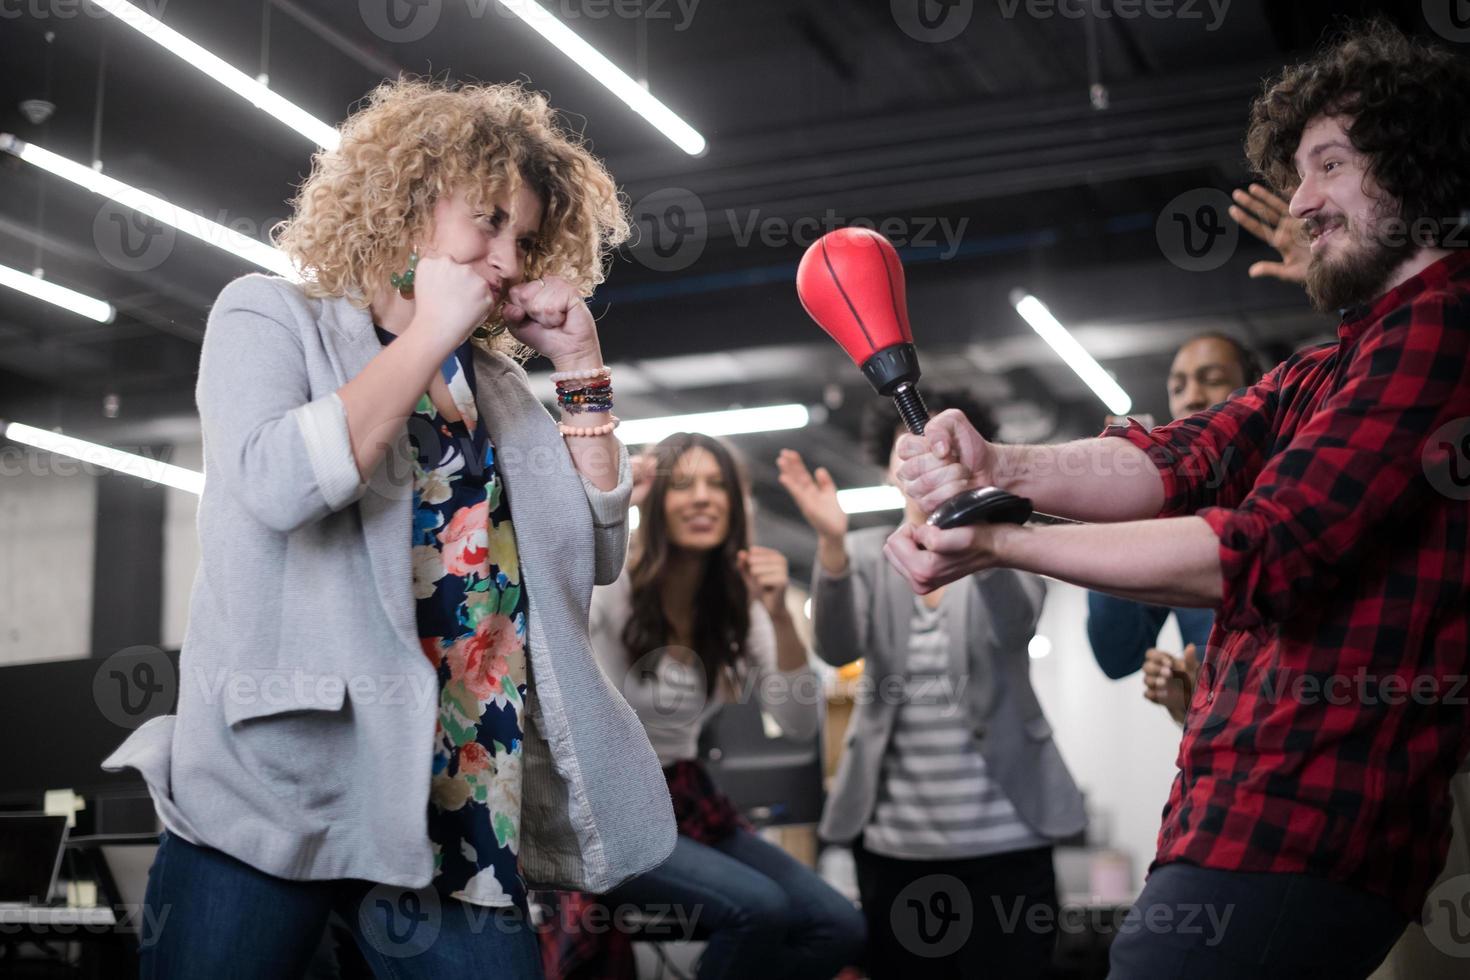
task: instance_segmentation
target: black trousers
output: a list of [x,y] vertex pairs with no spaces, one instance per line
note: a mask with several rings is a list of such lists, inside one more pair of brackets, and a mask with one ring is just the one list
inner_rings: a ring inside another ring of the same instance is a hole
[[1386,899],[1319,877],[1301,874],[1249,873],[1217,870],[1173,862],[1154,870],[1111,945],[1111,980],[1349,980],[1366,978],[1382,961],[1408,922]]
[[864,850],[860,838],[853,845],[858,885],[868,928],[868,972],[872,980],[986,980],[1033,980],[1044,976],[1054,951],[1058,908],[1051,846],[979,858],[956,860],[914,860],[890,858]]

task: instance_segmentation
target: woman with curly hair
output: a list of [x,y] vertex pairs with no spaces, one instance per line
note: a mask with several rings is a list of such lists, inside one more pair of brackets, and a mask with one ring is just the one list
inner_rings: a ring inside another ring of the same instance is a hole
[[[320,153],[277,240],[300,268],[302,282],[252,274],[227,285],[209,315],[197,388],[208,479],[198,508],[201,557],[183,649],[178,713],[144,725],[107,763],[142,770],[166,829],[148,883],[151,928],[141,938],[144,977],[299,976],[335,911],[380,976],[540,976],[538,947],[526,916],[528,884],[606,890],[661,863],[674,846],[674,822],[657,761],[633,712],[598,672],[587,634],[593,583],[614,581],[623,566],[630,481],[627,454],[613,435],[612,390],[585,296],[602,277],[607,251],[626,236],[627,224],[610,175],[559,126],[543,98],[514,86],[463,86],[404,81],[383,84],[343,126],[340,148]],[[552,359],[563,411],[559,424],[541,407],[515,357],[529,347]]]

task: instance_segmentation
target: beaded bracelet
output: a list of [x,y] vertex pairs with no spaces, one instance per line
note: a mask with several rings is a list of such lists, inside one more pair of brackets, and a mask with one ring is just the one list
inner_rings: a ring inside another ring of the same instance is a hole
[[565,372],[555,372],[549,377],[553,383],[560,384],[564,382],[581,380],[590,381],[600,378],[610,377],[611,372],[610,368],[604,366],[599,368]]
[[598,405],[611,405],[613,401],[611,393],[593,394],[582,392],[560,394],[557,401],[563,408]]
[[569,426],[564,423],[558,423],[558,429],[563,437],[596,437],[611,434],[621,421],[615,416],[610,416],[607,422],[594,427],[585,428]]

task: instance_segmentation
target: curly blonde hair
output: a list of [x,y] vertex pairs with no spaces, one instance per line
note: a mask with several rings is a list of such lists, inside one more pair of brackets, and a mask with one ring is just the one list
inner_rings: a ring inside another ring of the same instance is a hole
[[[403,78],[380,84],[342,125],[340,147],[315,154],[311,172],[293,201],[293,216],[275,228],[275,242],[303,270],[305,291],[316,297],[344,296],[362,308],[398,268],[404,248],[426,236],[436,201],[464,187],[470,207],[481,208],[502,194],[513,194],[524,180],[540,196],[545,209],[535,248],[526,263],[526,280],[552,275],[568,279],[587,297],[604,278],[610,253],[629,236],[625,206],[609,173],[574,134],[563,128],[543,95],[517,84],[453,85],[425,79]],[[527,353],[507,332],[480,344],[515,355]]]

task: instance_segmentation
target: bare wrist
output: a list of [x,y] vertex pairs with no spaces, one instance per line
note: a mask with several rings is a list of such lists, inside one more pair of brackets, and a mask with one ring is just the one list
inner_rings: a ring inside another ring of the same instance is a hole
[[1014,524],[997,524],[993,530],[991,540],[992,566],[1024,568],[1025,554],[1025,547],[1034,537],[1036,529]]
[[847,569],[848,559],[845,548],[845,541],[841,538],[835,538],[822,537],[819,541],[819,560],[825,572],[832,575],[840,575]]
[[554,371],[561,372],[602,369],[605,365],[599,348],[588,351],[575,353],[553,358]]

